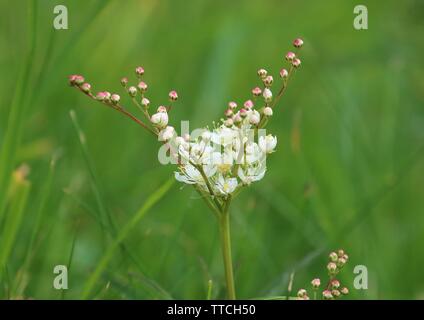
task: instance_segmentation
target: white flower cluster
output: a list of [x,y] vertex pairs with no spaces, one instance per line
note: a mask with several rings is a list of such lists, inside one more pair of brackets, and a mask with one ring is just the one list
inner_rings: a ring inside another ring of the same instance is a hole
[[[266,156],[274,151],[277,143],[277,137],[270,135],[263,135],[264,129],[258,130],[257,126],[261,119],[261,114],[253,108],[253,104],[247,103],[247,108],[243,108],[236,112],[233,104],[232,114],[218,126],[212,130],[205,129],[197,130],[198,134],[184,137],[177,136],[173,127],[165,126],[159,133],[159,139],[170,144],[174,157],[178,158],[179,171],[174,174],[177,180],[184,183],[195,185],[203,191],[224,197],[233,193],[240,187],[262,179],[266,170]],[[257,144],[254,140],[256,131],[259,136]],[[262,112],[262,117],[268,116]]]

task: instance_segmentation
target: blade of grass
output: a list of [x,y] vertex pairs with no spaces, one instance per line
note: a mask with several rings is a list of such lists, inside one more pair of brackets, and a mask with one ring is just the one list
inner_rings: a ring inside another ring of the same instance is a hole
[[30,50],[29,51],[22,69],[20,73],[11,105],[8,121],[8,126],[5,135],[0,154],[0,223],[2,223],[4,211],[6,207],[7,198],[6,191],[8,187],[15,161],[16,154],[20,144],[23,125],[23,116],[25,112],[26,105],[25,96],[30,88],[28,84],[35,50],[36,38],[36,0],[31,0],[28,9],[28,22]]
[[10,190],[12,190],[10,207],[4,223],[4,228],[0,243],[0,281],[1,283],[3,270],[4,270],[8,261],[14,245],[22,220],[24,211],[27,203],[28,195],[30,188],[30,184],[19,170],[14,172]]
[[148,197],[146,201],[143,205],[136,213],[132,218],[122,229],[119,233],[116,238],[106,251],[103,256],[100,260],[95,270],[91,274],[85,285],[82,296],[83,299],[88,299],[93,290],[96,283],[112,258],[115,251],[124,240],[138,223],[144,216],[169,190],[174,183],[174,179],[169,179],[158,189],[154,193]]

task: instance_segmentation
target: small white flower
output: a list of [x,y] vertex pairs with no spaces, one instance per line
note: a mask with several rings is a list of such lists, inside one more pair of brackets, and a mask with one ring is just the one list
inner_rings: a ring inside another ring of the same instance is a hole
[[272,99],[272,93],[270,89],[269,88],[265,88],[263,92],[263,96],[265,101],[268,102],[270,102]]
[[168,122],[168,116],[167,112],[159,112],[152,115],[150,121],[151,119],[152,124],[160,128],[164,128],[167,126]]
[[237,136],[237,132],[234,130],[225,126],[223,126],[213,131],[212,133],[211,140],[214,144],[225,146],[233,143],[233,139]]
[[260,180],[264,177],[266,169],[265,164],[263,161],[260,165],[256,166],[249,166],[245,168],[239,167],[238,172],[238,176],[242,182],[244,184],[249,185],[253,182],[259,181]]
[[175,133],[175,129],[171,126],[167,126],[167,127],[159,132],[159,136],[158,137],[159,141],[168,141],[172,139]]
[[[181,168],[181,172],[175,172],[175,176],[176,180],[187,184],[197,184],[203,187],[207,186],[206,185],[203,177],[199,170],[191,164],[188,164]],[[216,167],[210,166],[203,166],[203,168],[205,175],[209,178],[214,175],[216,171]]]
[[258,111],[254,110],[253,110],[248,114],[247,118],[250,124],[253,125],[257,125],[260,121],[260,115]]
[[216,187],[221,194],[226,195],[233,193],[236,188],[238,184],[237,179],[235,178],[225,178],[221,175],[220,174],[216,182]]
[[259,146],[262,151],[266,153],[272,153],[274,150],[277,144],[277,137],[270,135],[266,135],[268,136],[260,136],[259,139]]

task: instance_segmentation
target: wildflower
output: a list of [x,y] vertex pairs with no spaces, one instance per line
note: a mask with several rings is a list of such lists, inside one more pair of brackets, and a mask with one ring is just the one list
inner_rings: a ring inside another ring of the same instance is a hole
[[163,141],[165,142],[171,140],[172,138],[175,134],[175,129],[171,126],[167,126],[167,127],[159,132],[159,136],[158,137],[159,141]]
[[236,188],[238,184],[237,179],[235,178],[224,178],[223,175],[219,175],[218,179],[216,183],[216,187],[221,194],[226,195],[231,194]]
[[159,128],[165,128],[168,124],[169,119],[166,111],[162,112],[158,112],[152,115],[150,120],[152,124],[158,127]]
[[263,111],[264,115],[268,117],[272,116],[273,115],[273,111],[271,107],[265,107]]
[[268,102],[270,102],[272,99],[272,93],[270,89],[269,88],[265,88],[263,92],[263,96],[265,101]]
[[349,292],[348,288],[347,287],[343,287],[340,291],[343,295],[347,295]]
[[260,136],[259,139],[259,146],[263,152],[268,153],[268,154],[273,152],[277,144],[277,137],[270,135],[266,135],[268,136]]
[[337,253],[335,252],[331,252],[329,255],[329,257],[330,261],[335,262],[337,261],[338,257]]
[[332,285],[330,286],[334,289],[338,289],[340,287],[340,283],[337,279],[333,279],[330,284]]
[[330,273],[330,274],[334,274],[336,272],[337,268],[337,267],[336,263],[332,262],[330,262],[329,264],[328,262],[327,268]]
[[[206,186],[205,182],[201,173],[197,168],[190,164],[188,164],[183,167],[182,166],[181,172],[175,172],[175,176],[176,180],[187,184],[197,184],[204,188],[206,188]],[[216,168],[212,166],[203,166],[202,168],[207,178],[208,178],[214,175],[216,171]]]
[[341,294],[339,290],[335,289],[331,291],[331,294],[336,298],[338,298]]
[[238,176],[243,184],[248,185],[249,185],[254,182],[261,180],[264,176],[266,171],[266,168],[264,162],[257,166],[248,166],[244,167],[240,166],[238,169]]

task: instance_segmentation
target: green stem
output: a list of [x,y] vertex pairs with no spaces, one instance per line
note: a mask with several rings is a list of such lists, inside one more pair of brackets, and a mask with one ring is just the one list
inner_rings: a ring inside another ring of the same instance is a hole
[[231,250],[230,226],[230,222],[228,209],[230,200],[225,205],[219,220],[220,227],[221,241],[222,251],[224,263],[228,299],[235,300],[236,296],[234,282],[233,270]]

